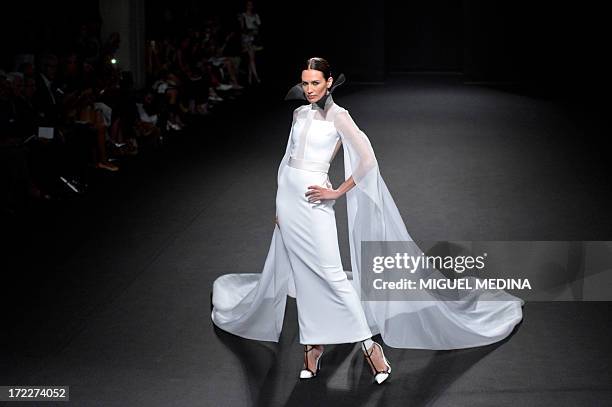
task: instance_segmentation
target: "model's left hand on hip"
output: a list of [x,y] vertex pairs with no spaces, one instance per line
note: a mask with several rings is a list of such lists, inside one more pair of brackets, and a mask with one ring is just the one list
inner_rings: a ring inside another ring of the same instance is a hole
[[316,201],[323,200],[334,200],[340,197],[340,193],[336,190],[329,188],[322,187],[318,185],[312,185],[308,187],[309,191],[304,194],[308,197],[308,201],[312,203]]

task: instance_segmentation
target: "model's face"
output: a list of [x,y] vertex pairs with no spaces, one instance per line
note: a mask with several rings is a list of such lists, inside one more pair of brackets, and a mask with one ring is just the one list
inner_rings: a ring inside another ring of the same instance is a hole
[[307,99],[311,103],[316,102],[323,97],[331,86],[333,79],[331,76],[326,81],[321,71],[313,69],[307,69],[302,71],[302,88]]

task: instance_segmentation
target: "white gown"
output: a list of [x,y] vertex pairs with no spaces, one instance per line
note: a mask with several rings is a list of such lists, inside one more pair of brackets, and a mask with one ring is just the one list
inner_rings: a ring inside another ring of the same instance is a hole
[[[329,93],[323,108],[314,102],[295,109],[287,147],[279,168],[276,202],[278,220],[262,272],[225,274],[217,278],[213,284],[213,302],[212,320],[219,328],[245,338],[277,342],[281,333],[287,295],[296,298],[301,344],[328,344],[357,342],[379,333],[386,344],[396,348],[455,349],[486,345],[507,337],[522,318],[522,300],[503,291],[474,291],[459,301],[438,301],[434,294],[421,293],[417,301],[362,301],[360,297],[360,247],[362,241],[412,241],[379,171],[377,162],[368,138],[355,124],[347,110],[337,105]],[[310,203],[305,195],[309,185],[331,186],[326,172],[339,146],[343,146],[346,179],[352,175],[356,185],[346,194],[353,279],[349,280],[342,266],[337,237],[333,200]]]

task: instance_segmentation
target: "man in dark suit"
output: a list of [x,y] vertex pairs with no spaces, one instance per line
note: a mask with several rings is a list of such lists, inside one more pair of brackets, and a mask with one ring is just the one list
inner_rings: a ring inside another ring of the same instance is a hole
[[58,58],[52,54],[46,54],[41,57],[39,71],[36,76],[36,91],[33,97],[33,104],[39,115],[39,125],[46,127],[55,127],[59,124],[59,120],[61,96],[56,89],[55,83],[58,67]]
[[52,54],[45,54],[40,59],[38,72],[36,76],[36,90],[33,96],[33,105],[37,113],[37,126],[53,128],[53,140],[39,140],[34,149],[39,162],[47,169],[46,174],[55,179],[59,179],[73,191],[80,192],[84,189],[78,185],[85,185],[86,168],[90,153],[92,136],[85,131],[81,131],[80,126],[67,123],[63,119],[63,111],[64,107],[62,93],[55,82],[57,77],[58,67],[58,57]]

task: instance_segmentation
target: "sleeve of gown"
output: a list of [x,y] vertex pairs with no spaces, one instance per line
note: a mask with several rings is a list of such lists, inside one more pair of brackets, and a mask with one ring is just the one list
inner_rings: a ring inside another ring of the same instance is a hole
[[293,111],[292,122],[288,138],[284,155],[279,165],[277,179],[277,186],[280,181],[282,173],[286,166],[288,162],[290,153],[291,145],[292,134],[294,127],[299,112],[300,106]]
[[[392,290],[380,290],[373,301],[368,295],[373,295],[371,269],[361,262],[362,242],[390,242],[401,243],[401,249],[411,256],[419,257],[424,252],[413,240],[407,230],[397,207],[380,173],[376,158],[368,138],[354,122],[346,109],[340,108],[333,119],[343,144],[344,152],[345,178],[352,176],[357,185],[346,193],[352,278],[351,282],[361,299],[372,334],[380,333],[385,343],[391,347],[430,349],[454,349],[484,345],[497,341],[509,335],[522,317],[521,303],[514,300],[520,300],[501,290],[485,293],[481,290],[443,292],[437,289],[409,290],[399,296]],[[447,279],[438,269],[421,267],[410,273],[412,279]],[[399,247],[394,245],[378,245],[379,254],[393,255]],[[492,300],[477,301],[480,295]]]
[[362,180],[375,169],[377,168],[377,163],[375,155],[368,138],[363,131],[359,129],[346,109],[343,109],[334,116],[334,124],[336,129],[340,135],[344,148],[347,149],[350,159],[350,166],[352,173],[346,176],[352,175],[356,184]]
[[292,118],[292,122],[286,146],[286,149],[283,157],[281,160],[278,170],[278,176],[277,181],[279,181],[283,170],[287,164],[289,157],[291,144],[292,134],[294,127],[298,114],[300,108],[299,107],[294,110]]

